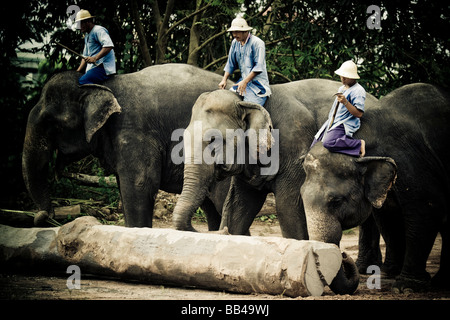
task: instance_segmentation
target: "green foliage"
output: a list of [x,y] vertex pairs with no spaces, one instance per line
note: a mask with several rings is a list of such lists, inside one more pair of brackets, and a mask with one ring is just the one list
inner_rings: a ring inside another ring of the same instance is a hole
[[[74,180],[63,177],[57,178],[57,173],[49,175],[54,177],[51,182],[52,189],[51,193],[53,197],[58,198],[81,199],[91,199],[97,201],[103,206],[108,206],[113,208],[117,208],[120,198],[119,189],[110,187],[106,183],[106,179],[110,179],[114,175],[108,175],[99,163],[98,159],[92,156],[89,156],[81,160],[71,164],[64,169],[64,172],[76,172],[99,177],[99,186],[86,186],[81,184]],[[54,169],[54,165],[50,165],[50,170]],[[56,162],[56,155],[54,160]]]
[[194,214],[193,219],[195,220],[193,221],[204,222],[202,223],[207,222],[206,215],[202,209],[200,208],[198,208]]
[[273,223],[276,219],[277,221],[277,215],[275,214],[272,214],[268,215],[263,215],[256,218],[254,219],[257,220],[258,220],[262,222]]

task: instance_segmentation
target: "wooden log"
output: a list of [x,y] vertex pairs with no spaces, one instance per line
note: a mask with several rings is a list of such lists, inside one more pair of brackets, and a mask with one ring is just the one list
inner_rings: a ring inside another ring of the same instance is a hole
[[101,186],[113,188],[117,188],[118,187],[116,178],[112,176],[110,177],[105,177],[93,176],[85,174],[77,173],[68,173],[64,172],[63,171],[62,176],[71,179],[76,180],[83,184],[93,186]]
[[[0,224],[3,224],[16,227],[34,227],[34,219],[37,212],[5,209],[0,209]],[[81,207],[78,203],[77,205],[60,207],[55,207],[54,210],[55,214],[54,218],[46,222],[53,226],[58,226],[62,225],[57,222],[58,221],[64,220],[69,218],[73,219],[81,216]]]
[[78,217],[81,216],[81,207],[78,203],[77,205],[68,206],[60,207],[55,207],[54,209],[55,215],[54,219],[57,220],[63,220],[68,218],[72,218],[73,219]]
[[330,283],[337,273],[341,265],[342,256],[337,246],[314,241],[300,241],[275,237],[251,237],[185,232],[167,229],[133,228],[100,225],[94,217],[82,217],[59,228],[46,229],[32,228],[29,234],[21,229],[3,226],[0,229],[0,262],[5,263],[13,263],[24,259],[17,259],[18,251],[22,251],[31,259],[44,259],[50,264],[62,265],[64,261],[68,265],[74,264],[80,267],[81,273],[97,274],[167,285],[190,286],[235,292],[252,293],[282,294],[293,297],[322,294],[325,285]]

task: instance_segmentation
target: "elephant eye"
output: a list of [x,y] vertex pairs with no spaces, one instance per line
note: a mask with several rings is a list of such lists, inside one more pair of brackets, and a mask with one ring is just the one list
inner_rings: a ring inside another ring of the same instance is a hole
[[340,196],[331,196],[328,200],[328,205],[330,208],[331,209],[339,209],[343,203],[345,199],[344,197]]

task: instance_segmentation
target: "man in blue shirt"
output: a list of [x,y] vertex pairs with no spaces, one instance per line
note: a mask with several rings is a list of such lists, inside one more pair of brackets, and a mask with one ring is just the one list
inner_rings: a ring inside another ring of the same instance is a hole
[[114,45],[107,30],[103,27],[94,24],[93,17],[87,10],[81,10],[77,13],[76,22],[80,24],[80,28],[83,33],[87,33],[84,40],[85,42],[83,53],[84,58],[81,62],[77,70],[79,72],[85,72],[83,76],[80,77],[79,82],[80,85],[87,84],[98,84],[103,82],[108,79],[111,75],[116,73],[115,56],[113,49]]
[[323,146],[331,151],[345,154],[353,156],[359,156],[363,157],[365,154],[365,140],[353,139],[353,135],[360,127],[360,118],[363,116],[365,108],[366,90],[355,80],[360,78],[357,72],[357,65],[350,60],[343,63],[339,69],[334,72],[339,75],[343,85],[338,90],[337,96],[328,115],[328,119],[318,131],[311,146],[312,147],[319,141],[323,141]]
[[266,68],[265,45],[263,41],[249,32],[252,29],[243,18],[237,18],[232,21],[231,27],[227,30],[232,33],[233,39],[229,53],[227,63],[224,69],[225,73],[223,78],[219,85],[219,89],[225,89],[228,77],[238,68],[240,69],[241,77],[238,82],[231,90],[236,92],[243,97],[244,101],[254,102],[263,106],[271,93],[268,76]]

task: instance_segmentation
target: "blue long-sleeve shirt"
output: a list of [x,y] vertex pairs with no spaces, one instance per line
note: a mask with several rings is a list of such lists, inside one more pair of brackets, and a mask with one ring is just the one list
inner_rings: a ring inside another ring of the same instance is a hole
[[228,57],[228,62],[223,70],[231,74],[238,68],[241,70],[241,77],[238,82],[239,82],[246,77],[253,71],[257,73],[251,82],[248,83],[247,88],[253,91],[257,96],[264,97],[271,95],[271,91],[266,67],[265,46],[264,42],[256,36],[250,34],[246,42],[243,46],[235,38],[232,42]]
[[[338,103],[337,98],[336,98],[330,111],[327,120],[316,134],[315,138],[318,139],[324,130],[328,131],[333,129],[342,124],[344,125],[346,135],[352,137],[355,132],[360,128],[360,119],[350,113],[346,107],[342,103]],[[345,86],[341,86],[338,91],[339,92],[343,93],[347,100],[360,111],[364,112],[365,108],[366,91],[358,82],[351,87],[345,90]],[[335,108],[338,108],[333,123],[330,129],[330,122],[334,113]]]
[[[86,56],[92,57],[96,55],[101,51],[103,47],[115,47],[106,28],[98,25],[95,25],[89,33],[85,37],[85,44],[84,48],[83,55]],[[108,54],[97,61],[97,65],[103,64],[106,74],[108,75],[116,73],[115,54],[113,48]],[[96,66],[93,64],[87,64],[86,72]]]

